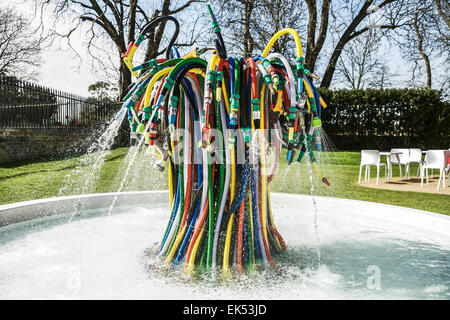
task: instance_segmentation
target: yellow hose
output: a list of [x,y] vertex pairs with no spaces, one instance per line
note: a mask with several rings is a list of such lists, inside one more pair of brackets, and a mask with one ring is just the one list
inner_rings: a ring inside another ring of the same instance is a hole
[[[230,205],[231,203],[233,198],[234,198],[236,182],[235,169],[236,171],[235,156],[235,152],[234,145],[231,145],[230,155],[231,161],[231,172],[230,193]],[[228,114],[230,110],[230,109],[228,97],[225,84],[225,80],[222,83],[222,91],[223,97]],[[231,135],[230,131],[228,130],[227,129],[228,135],[229,138]],[[223,129],[226,130],[226,128]]]
[[223,269],[224,274],[229,272],[229,265],[228,261],[229,259],[229,255],[231,239],[231,233],[233,225],[234,213],[232,213],[227,226],[227,232],[224,249]]
[[327,104],[325,102],[320,95],[319,100],[320,100],[320,104],[321,104],[323,108],[327,108]]
[[225,81],[223,81],[222,84],[222,92],[225,103],[225,104],[228,114],[230,113],[230,109],[228,97],[225,84]]
[[261,89],[260,98],[261,103],[260,110],[260,130],[261,128],[263,129],[264,114],[264,110],[265,106],[263,105],[264,101],[265,85],[263,85]]
[[[266,214],[267,210],[267,202],[266,191],[267,183],[266,166],[266,162],[264,149],[264,143],[265,138],[260,140],[260,148],[261,170],[261,211],[263,236],[268,244],[267,230],[266,228],[267,226],[267,218]],[[265,105],[261,108],[260,131],[264,133],[265,109]],[[265,88],[263,85],[261,92],[260,101],[264,101],[264,94]]]
[[[229,246],[230,247],[231,236],[233,221],[234,214],[232,214],[230,220],[228,224],[225,244],[224,253],[223,266],[223,270],[228,273]],[[231,171],[230,194],[230,206],[234,198],[236,186],[236,177],[235,150],[233,145],[231,148]]]
[[217,65],[220,59],[218,55],[216,54],[214,54],[211,59],[209,65],[209,70],[212,71],[210,70],[214,70],[216,69],[216,65]]
[[153,89],[155,83],[162,77],[170,72],[173,68],[174,67],[169,67],[164,69],[163,69],[156,73],[155,75],[150,81],[147,87],[146,94],[145,92],[144,106],[149,106],[151,93]]
[[280,37],[288,33],[292,35],[294,39],[296,47],[297,55],[297,57],[301,57],[303,56],[302,51],[302,46],[300,38],[298,34],[294,29],[290,28],[286,28],[279,31],[274,35],[266,46],[262,54],[263,57],[266,57],[274,44]]
[[177,236],[175,241],[170,252],[167,256],[165,260],[166,263],[169,264],[177,250],[178,246],[180,243],[183,237],[187,227],[186,225],[184,226],[183,226],[181,231]]
[[[155,74],[155,75],[150,81],[147,87],[145,95],[144,106],[149,106],[151,93],[156,82],[165,75],[169,73],[174,68],[172,67],[168,67],[166,68],[161,70]],[[188,71],[193,72],[202,75],[204,78],[205,74],[202,70],[197,68],[194,68]]]
[[194,48],[194,49],[189,52],[189,53],[182,57],[182,59],[185,59],[195,57],[199,57],[198,53],[197,52],[197,48]]
[[282,101],[283,92],[282,90],[278,90],[277,93],[277,100],[273,111],[276,112],[280,112],[278,113],[283,114]]
[[[235,153],[235,149],[234,145],[230,145],[231,170],[230,193],[230,206],[234,198],[236,187],[236,170]],[[228,268],[229,252],[231,238],[231,234],[233,222],[234,215],[232,213],[227,229],[226,239],[225,243],[223,265],[223,270],[227,276],[229,272]],[[228,114],[230,109],[228,97],[225,84],[225,80],[222,83],[222,91],[223,97]],[[227,130],[229,138],[231,135],[230,130]]]
[[311,88],[305,79],[303,79],[303,81],[308,97],[314,97],[314,95]]
[[173,192],[172,169],[171,163],[169,163],[168,168],[168,179],[169,191],[169,195],[170,203],[173,203]]
[[201,240],[204,229],[202,228],[197,238],[193,248],[191,254],[188,267],[188,271],[190,272],[194,269],[194,265],[196,254],[197,251]]
[[262,225],[264,236],[266,240],[267,244],[268,242],[267,231],[267,176],[265,170],[266,172],[266,162],[264,148],[264,144],[262,141],[260,145],[261,151],[260,150],[261,154],[260,153],[261,161],[261,203]]

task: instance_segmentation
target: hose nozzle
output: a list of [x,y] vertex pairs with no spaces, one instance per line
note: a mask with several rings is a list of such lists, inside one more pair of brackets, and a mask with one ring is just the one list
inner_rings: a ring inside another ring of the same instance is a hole
[[321,137],[320,130],[316,130],[315,133],[314,138],[314,142],[316,149],[317,152],[321,152],[322,150],[322,141]]
[[295,154],[295,150],[293,148],[293,144],[291,143],[289,143],[288,147],[287,156],[286,160],[287,160],[289,166],[292,162]]
[[237,125],[238,112],[239,108],[239,103],[240,95],[235,93],[234,93],[230,99],[230,110],[231,108],[230,116],[230,124],[233,125]]
[[160,171],[161,172],[163,172],[165,169],[165,162],[161,159],[159,160],[154,164],[154,168]]
[[320,80],[320,77],[314,74],[307,69],[304,69],[304,73],[305,75],[315,79],[318,80]]

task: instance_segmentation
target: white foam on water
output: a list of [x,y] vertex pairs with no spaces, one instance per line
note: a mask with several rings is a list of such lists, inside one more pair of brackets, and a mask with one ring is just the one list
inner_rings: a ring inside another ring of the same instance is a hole
[[[43,228],[8,239],[4,228],[0,228],[0,299],[428,299],[450,299],[450,237],[443,231],[450,221],[433,216],[428,217],[402,208],[317,197],[321,260],[318,266],[316,250],[317,241],[314,223],[314,207],[310,198],[278,194],[271,196],[275,223],[288,245],[288,251],[277,259],[281,268],[281,273],[266,271],[242,277],[239,281],[217,282],[203,280],[187,281],[153,272],[149,268],[156,259],[147,253],[159,242],[167,223],[167,208],[152,209],[148,206],[130,208],[118,207],[113,209],[113,215],[105,216],[107,208],[103,209],[101,216]],[[367,285],[372,276],[368,271],[369,266],[376,266],[380,273],[379,287],[374,288]],[[8,227],[8,238],[14,231],[14,225]],[[433,222],[423,223],[411,223],[415,219]],[[401,219],[406,213],[411,218],[407,221]],[[172,269],[173,274],[180,272]]]

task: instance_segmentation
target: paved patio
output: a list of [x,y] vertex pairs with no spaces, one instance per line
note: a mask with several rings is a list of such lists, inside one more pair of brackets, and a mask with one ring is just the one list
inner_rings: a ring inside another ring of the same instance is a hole
[[446,186],[445,190],[442,186],[442,180],[439,191],[436,190],[439,177],[434,176],[434,178],[429,177],[429,183],[427,184],[424,178],[424,185],[425,186],[421,187],[420,182],[420,178],[413,177],[406,180],[402,180],[398,177],[391,178],[389,182],[385,182],[384,176],[380,176],[379,183],[380,184],[376,185],[376,177],[371,177],[370,181],[366,182],[362,179],[360,186],[368,187],[376,189],[380,189],[400,191],[408,191],[429,193],[442,194],[450,195],[450,188],[448,185],[448,181],[446,176]]

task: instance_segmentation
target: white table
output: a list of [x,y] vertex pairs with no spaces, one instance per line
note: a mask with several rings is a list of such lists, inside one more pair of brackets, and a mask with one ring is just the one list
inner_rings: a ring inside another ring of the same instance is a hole
[[392,172],[391,168],[390,157],[391,155],[395,155],[397,159],[398,165],[399,163],[400,175],[400,179],[403,180],[401,164],[400,163],[400,155],[403,153],[399,152],[380,152],[380,156],[386,156],[387,162],[388,171],[388,175],[387,180],[389,181],[392,176]]

